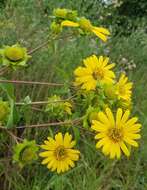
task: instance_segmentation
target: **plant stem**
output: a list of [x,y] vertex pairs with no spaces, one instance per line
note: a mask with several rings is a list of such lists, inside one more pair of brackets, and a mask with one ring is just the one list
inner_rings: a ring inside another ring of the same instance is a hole
[[[43,101],[31,102],[27,104],[31,105],[41,105],[53,103],[64,102],[69,101],[73,98],[71,97],[63,100],[49,101]],[[16,102],[15,105],[21,106],[22,105],[26,105],[26,103],[24,102]]]
[[55,36],[51,39],[48,39],[43,43],[39,45],[35,48],[29,51],[28,54],[30,55],[44,47],[46,47],[49,43],[50,42],[54,40],[58,40],[63,39],[70,37],[72,37],[72,34],[65,36],[61,37],[57,36]]
[[62,86],[65,84],[57,83],[51,83],[45,82],[31,81],[25,81],[11,80],[4,80],[0,79],[0,83],[7,83],[20,84],[35,85],[40,85],[55,86]]
[[[82,122],[83,118],[82,117],[74,120],[69,121],[57,122],[48,123],[38,124],[30,125],[20,126],[16,127],[16,129],[25,128],[41,128],[46,127],[44,128],[51,126],[59,126],[71,124],[72,125],[76,125],[76,127],[80,129],[81,130],[86,131],[88,134],[93,135],[95,134],[92,132],[87,128],[82,127],[78,126],[78,124]],[[0,129],[5,130],[11,130],[3,126],[0,126]]]

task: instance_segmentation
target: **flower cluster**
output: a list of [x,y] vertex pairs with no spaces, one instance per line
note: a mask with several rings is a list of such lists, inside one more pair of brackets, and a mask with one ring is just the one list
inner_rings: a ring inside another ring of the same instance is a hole
[[[134,117],[129,119],[130,113],[130,109],[132,94],[132,82],[128,82],[128,78],[123,72],[117,82],[116,76],[113,70],[115,63],[109,64],[109,57],[104,58],[103,56],[97,57],[95,54],[83,60],[84,66],[80,66],[74,70],[75,80],[74,84],[77,90],[82,90],[82,94],[92,94],[93,103],[89,106],[86,112],[83,125],[88,127],[87,117],[92,129],[95,130],[97,134],[96,133],[95,139],[98,141],[95,148],[102,148],[102,152],[106,155],[108,155],[112,158],[120,158],[122,151],[126,156],[130,156],[130,151],[127,147],[131,145],[138,148],[138,143],[135,141],[141,137],[139,133],[140,132],[141,124],[137,123],[138,118]],[[101,100],[105,106],[101,107]],[[114,117],[113,111],[116,112],[116,117]]]
[[[98,57],[95,55],[93,55],[83,60],[84,66],[82,67],[80,66],[74,70],[75,79],[74,86],[79,87],[83,90],[88,91],[94,91],[97,93],[98,90],[100,94],[101,93],[103,93],[105,97],[105,103],[118,106],[128,109],[132,108],[131,107],[132,87],[132,82],[128,82],[128,78],[123,72],[120,77],[118,81],[116,80],[116,76],[113,70],[112,69],[114,68],[115,64],[113,63],[109,64],[109,59],[108,57],[104,57],[102,56]],[[100,92],[100,88],[101,88],[101,92]]]
[[88,19],[84,17],[79,17],[77,13],[77,11],[75,11],[67,9],[62,9],[58,8],[53,11],[53,15],[55,16],[55,21],[51,24],[51,28],[53,32],[57,33],[61,32],[63,27],[72,27],[77,28],[80,34],[84,34],[88,35],[92,33],[93,34],[95,35],[103,41],[106,42],[108,37],[110,34],[109,30],[108,30],[105,28],[101,27],[97,27],[92,24],[89,19]]

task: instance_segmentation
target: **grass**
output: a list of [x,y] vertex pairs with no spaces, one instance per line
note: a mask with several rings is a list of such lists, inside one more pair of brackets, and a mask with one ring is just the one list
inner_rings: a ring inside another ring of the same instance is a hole
[[[27,80],[37,81],[60,82],[65,83],[73,77],[73,70],[85,57],[94,53],[109,55],[112,61],[116,63],[118,74],[120,69],[124,71],[124,65],[120,64],[122,57],[127,59],[127,64],[132,60],[136,65],[136,69],[131,70],[127,70],[128,75],[134,83],[134,114],[138,114],[143,125],[141,142],[138,150],[132,151],[132,155],[129,159],[123,158],[117,161],[108,160],[100,152],[95,150],[95,146],[92,138],[82,133],[79,139],[80,148],[82,153],[81,159],[75,168],[64,175],[58,176],[51,173],[38,162],[31,165],[21,170],[15,166],[8,164],[4,165],[2,161],[0,164],[0,173],[4,170],[7,174],[5,180],[1,174],[0,184],[4,185],[2,190],[62,190],[119,190],[143,190],[147,189],[147,162],[146,158],[147,152],[147,131],[146,127],[147,103],[147,77],[146,73],[147,69],[147,35],[144,31],[140,30],[127,37],[122,37],[112,36],[108,43],[104,45],[99,41],[91,40],[85,37],[56,41],[55,44],[49,42],[49,45],[34,53],[30,62],[30,66],[24,70],[15,71],[7,76],[8,79]],[[25,0],[21,1],[17,0],[10,1],[8,0],[5,9],[1,10],[0,15],[0,47],[4,44],[11,44],[19,42],[30,50],[43,43],[49,33],[49,25],[50,21],[47,15],[54,7],[63,6],[67,6],[79,9],[81,1],[77,2],[71,1],[68,5],[68,1],[53,1]],[[33,101],[43,100],[54,93],[61,94],[66,97],[68,95],[65,88],[48,88],[41,86],[19,86],[16,86],[15,93],[18,101],[23,100],[28,94]],[[49,132],[47,128],[46,130],[28,130],[25,135],[30,139],[34,138],[40,144]],[[44,120],[41,114],[33,114],[32,118],[28,118],[28,123],[43,122]],[[81,12],[86,15],[83,8]]]

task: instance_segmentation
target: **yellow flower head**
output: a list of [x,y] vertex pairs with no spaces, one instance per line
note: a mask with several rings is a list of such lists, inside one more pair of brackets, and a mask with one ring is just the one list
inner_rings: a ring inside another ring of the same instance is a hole
[[96,133],[95,139],[98,140],[97,145],[96,143],[96,148],[102,148],[102,152],[106,155],[109,155],[111,159],[115,158],[116,157],[119,159],[121,155],[121,151],[122,152],[127,156],[131,155],[130,154],[130,152],[126,144],[131,145],[135,147],[138,147],[138,142],[137,144],[136,139],[139,139],[141,136],[137,133],[140,131],[141,125],[142,124],[137,123],[138,118],[136,117],[129,119],[130,112],[131,111],[127,110],[123,113],[122,109],[120,108],[117,109],[116,117],[115,119],[113,114],[109,108],[106,108],[105,113],[103,112],[99,112],[98,115],[98,120],[94,120],[93,119],[91,128],[96,131],[97,135]]
[[98,58],[94,55],[93,55],[87,58],[83,61],[85,66],[86,67],[78,67],[74,72],[74,73],[76,77],[75,84],[76,86],[81,85],[82,85],[81,88],[87,90],[95,90],[98,82],[103,84],[108,83],[113,83],[113,79],[115,78],[115,75],[113,71],[110,70],[114,67],[114,64],[108,64],[109,59],[108,57],[104,58],[105,57],[101,56]]
[[125,100],[129,100],[131,98],[132,92],[132,84],[133,86],[132,82],[126,82],[128,81],[128,77],[125,76],[125,74],[122,74],[117,84],[116,83],[117,91],[118,99],[120,99],[120,98]]
[[62,133],[59,133],[55,135],[55,141],[53,138],[49,137],[47,138],[49,139],[44,141],[44,145],[40,145],[42,146],[40,147],[46,151],[40,153],[40,156],[44,158],[44,159],[42,162],[42,164],[47,164],[47,168],[52,171],[58,170],[57,171],[57,173],[65,172],[69,170],[70,168],[75,166],[74,161],[77,161],[79,158],[80,151],[73,149],[76,143],[75,141],[72,141],[72,136],[68,133],[66,133],[63,137]]
[[105,42],[107,41],[108,35],[110,35],[109,29],[108,31],[106,28],[93,26],[90,21],[91,20],[86,19],[85,17],[81,17],[80,19],[79,17],[79,21],[75,22],[67,20],[65,20],[61,22],[61,26],[74,27],[78,27],[84,31],[85,32],[93,33],[98,37]]

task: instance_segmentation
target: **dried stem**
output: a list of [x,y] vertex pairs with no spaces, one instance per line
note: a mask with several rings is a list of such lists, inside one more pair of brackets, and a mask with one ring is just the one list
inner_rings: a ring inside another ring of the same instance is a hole
[[48,43],[52,40],[47,40],[47,41],[43,43],[37,47],[31,50],[29,50],[31,51],[27,53],[30,55],[33,54],[33,53],[42,48],[48,45]]
[[[83,118],[77,118],[79,119],[65,121],[57,122],[48,123],[38,124],[29,125],[21,126],[16,127],[16,129],[25,128],[38,128],[42,127],[57,126],[66,125],[70,124],[73,125],[77,124],[81,122]],[[3,129],[8,130],[8,128],[3,127],[5,126],[0,126],[0,129]]]
[[53,126],[57,126],[66,125],[70,124],[73,125],[77,124],[81,122],[81,119],[80,118],[78,119],[66,121],[48,123],[41,124],[37,124],[25,126],[20,126],[16,128],[39,128]]
[[65,38],[72,37],[72,34],[69,35],[61,37],[57,36],[55,36],[51,39],[48,39],[43,43],[39,45],[35,48],[29,51],[28,54],[30,55],[44,47],[46,47],[49,43],[50,42],[54,40],[67,39]]
[[[25,128],[42,128],[46,127],[44,128],[51,126],[59,126],[72,124],[70,125],[76,125],[77,128],[81,130],[85,131],[89,134],[93,136],[95,134],[89,130],[89,129],[78,126],[78,123],[79,125],[82,121],[83,119],[82,117],[74,120],[69,121],[57,122],[48,123],[40,124],[29,125],[21,126],[16,127],[16,129]],[[5,126],[0,126],[0,129],[6,130],[10,130],[10,129],[3,127]],[[21,138],[15,136],[15,140],[17,139],[22,140]],[[10,134],[14,139],[14,135],[10,133]]]
[[57,86],[62,86],[65,84],[57,83],[51,83],[45,82],[31,81],[25,81],[11,80],[4,80],[0,79],[0,83],[7,83],[20,84],[35,85],[41,85],[54,86],[54,87]]
[[18,143],[18,140],[17,139],[21,140],[20,139],[20,138],[14,135],[11,131],[4,127],[1,127],[0,125],[0,129],[3,129],[8,135],[12,137],[12,140],[13,138],[15,142]]
[[[71,97],[63,100],[49,101],[41,101],[33,102],[27,103],[30,105],[42,105],[52,103],[56,103],[69,101],[73,98]],[[15,105],[19,106],[27,104],[25,102],[16,102]]]

